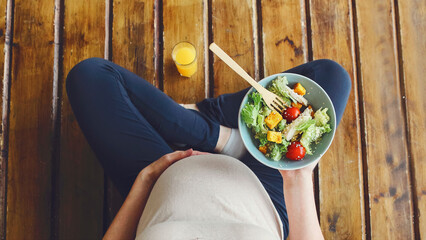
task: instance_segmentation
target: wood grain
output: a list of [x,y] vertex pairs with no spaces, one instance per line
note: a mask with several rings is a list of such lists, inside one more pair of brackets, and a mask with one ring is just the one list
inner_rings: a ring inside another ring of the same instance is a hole
[[[424,82],[426,68],[423,58],[426,51],[425,38],[426,4],[423,0],[400,1],[376,1],[370,0],[340,1],[332,4],[324,0],[308,0],[313,59],[330,58],[342,64],[353,79],[353,87],[345,113],[332,146],[319,165],[321,225],[326,239],[426,239],[426,179],[423,175],[426,165],[424,161],[426,137]],[[54,4],[54,0],[39,0],[35,6],[31,1],[15,0],[1,0],[0,5],[0,48],[9,47],[5,43],[5,11],[7,3],[14,3],[13,36],[10,66],[4,65],[5,57],[0,56],[0,68],[11,69],[3,74],[3,109],[0,171],[0,238],[19,239],[100,239],[102,234],[102,219],[107,227],[123,201],[108,179],[104,200],[103,173],[80,131],[70,108],[63,83],[60,90],[61,115],[59,168],[52,183],[52,166],[54,102],[52,96],[54,81]],[[165,92],[179,102],[190,103],[203,99],[208,88],[209,62],[205,55],[209,37],[227,52],[253,77],[273,74],[306,62],[308,58],[305,13],[305,1],[287,0],[256,1],[252,0],[235,1],[215,0],[152,1],[144,0],[127,1],[113,0],[112,48],[105,48],[105,0],[75,1],[63,0],[64,9],[63,48],[63,61],[60,57],[61,83],[72,66],[81,60],[93,56],[102,57],[111,50],[112,60],[151,82],[156,86],[164,86]],[[171,47],[180,40],[189,40],[197,45],[199,66],[197,74],[189,79],[180,78],[171,60]],[[220,60],[214,56],[211,64],[214,77],[214,95],[233,92],[248,87],[246,83]],[[262,32],[257,34],[257,6],[261,7],[259,14]],[[362,172],[360,150],[365,150],[362,157],[367,171]],[[364,194],[362,173],[367,181]],[[257,52],[257,36],[262,43]],[[210,3],[212,16],[206,15]],[[364,211],[363,196],[368,204]],[[7,206],[4,196],[7,187]],[[355,68],[355,58],[360,64]],[[265,56],[262,62],[257,56]],[[356,39],[354,55],[354,35]]]
[[[157,86],[159,81],[155,68],[154,43],[154,1],[144,0],[127,1],[123,0],[114,0],[113,5],[112,40],[112,61],[135,73],[150,82]],[[108,188],[107,193],[107,218],[105,223],[105,227],[109,226],[121,206],[123,199],[109,179],[107,183]]]
[[360,68],[361,72],[363,121],[365,128],[365,155],[368,166],[368,179],[371,239],[413,239],[413,221],[411,194],[409,182],[405,124],[401,101],[400,82],[398,68],[398,62],[393,2],[389,1],[357,0],[356,5]]
[[64,0],[64,26],[65,30],[63,36],[63,68],[64,76],[62,88],[63,103],[62,103],[60,149],[60,159],[58,179],[59,183],[58,193],[59,203],[58,217],[59,221],[58,228],[58,239],[101,239],[103,232],[103,222],[104,176],[102,168],[84,137],[72,111],[66,92],[65,83],[65,77],[74,65],[81,61],[90,57],[103,57],[104,49],[105,28],[104,24],[105,0],[93,0],[81,2],[75,2],[71,0]]
[[[6,150],[7,144],[5,140],[8,134],[4,135],[5,130],[3,128],[0,134],[0,140],[1,138],[0,147],[1,151],[0,158],[0,239],[5,239],[5,232],[6,200],[6,185],[7,171],[6,167],[7,163],[7,152]],[[10,50],[10,44],[5,45],[6,26],[6,22],[7,1],[3,0],[4,1],[0,1],[0,49],[5,49],[5,51],[0,56],[0,69],[2,71],[2,75],[1,94],[4,90],[8,91],[8,89],[4,89],[4,86],[8,86],[9,77],[9,73],[3,72],[9,70],[9,63],[6,64],[8,65],[5,69],[5,65],[6,57],[6,52]],[[3,106],[3,97],[0,97],[0,106]],[[7,122],[3,121],[1,126],[7,126]],[[11,26],[10,21],[8,28],[12,27]]]
[[51,107],[52,99],[53,60],[54,50],[53,44],[54,40],[54,1],[44,0],[37,1],[37,8],[29,1],[16,0],[14,8],[14,20],[10,94],[10,120],[7,189],[7,215],[6,236],[11,239],[49,239],[51,228],[51,201],[52,131]]
[[[212,0],[212,15],[213,41],[220,47],[244,69],[250,76],[255,77],[254,41],[253,26],[253,11],[257,11],[253,7],[253,2],[250,0],[236,1],[216,0]],[[235,73],[223,62],[218,58],[214,56],[213,66],[214,78],[214,97],[226,93],[232,93],[250,86],[247,82],[242,79]]]
[[402,52],[403,74],[403,79],[405,87],[406,107],[408,122],[409,142],[410,155],[415,182],[414,197],[417,198],[417,209],[414,210],[417,214],[415,221],[418,221],[419,235],[419,239],[426,239],[426,175],[425,177],[426,163],[425,161],[426,151],[425,147],[426,143],[426,116],[425,112],[426,106],[426,85],[424,79],[426,75],[426,64],[424,60],[424,55],[426,52],[426,1],[414,0],[412,1],[398,1],[399,9],[400,31]]
[[[205,98],[205,79],[205,63],[206,61],[204,51],[204,24],[203,20],[208,18],[204,17],[203,5],[207,4],[206,0],[169,0],[163,2],[163,16],[164,36],[163,65],[164,79],[163,84],[164,88],[164,92],[176,101],[180,103],[194,103],[200,101]],[[195,46],[197,54],[197,72],[189,78],[180,76],[175,66],[171,55],[174,45],[182,41],[187,41],[191,43]]]
[[113,2],[113,6],[112,47],[112,61],[120,65],[142,77],[155,85],[157,80],[156,78],[154,64],[154,8],[153,1],[145,0],[126,1],[122,0],[116,0]]
[[325,239],[364,239],[364,210],[362,166],[359,119],[356,76],[351,2],[347,1],[331,2],[324,0],[310,0],[311,32],[313,60],[326,58],[334,60],[342,65],[349,74],[352,80],[352,89],[345,112],[338,128],[332,145],[319,163],[320,205],[321,212],[320,217],[322,229]]
[[[305,6],[302,1],[296,0],[292,0],[288,1],[284,0],[274,0],[270,1],[261,1],[262,19],[262,26],[264,66],[263,66],[265,76],[266,76],[281,72],[304,63],[308,61],[307,46],[305,11]],[[294,21],[289,21],[290,18]]]

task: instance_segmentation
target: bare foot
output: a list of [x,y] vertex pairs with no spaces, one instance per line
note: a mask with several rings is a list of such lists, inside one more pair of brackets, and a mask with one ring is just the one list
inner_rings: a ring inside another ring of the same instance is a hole
[[179,104],[182,106],[187,109],[191,109],[194,110],[199,111],[198,106],[197,108],[196,104]]

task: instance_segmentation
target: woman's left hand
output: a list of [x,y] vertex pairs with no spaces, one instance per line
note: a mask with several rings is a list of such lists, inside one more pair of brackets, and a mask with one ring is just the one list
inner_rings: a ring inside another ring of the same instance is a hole
[[146,167],[139,173],[139,177],[140,177],[145,181],[147,181],[152,184],[156,182],[160,175],[170,166],[174,163],[180,160],[190,156],[199,155],[209,154],[210,153],[195,151],[193,149],[189,149],[185,151],[177,151],[167,154],[163,156]]
[[128,239],[135,239],[137,226],[147,202],[151,191],[155,183],[159,177],[170,165],[179,160],[191,156],[196,155],[209,154],[189,149],[185,151],[176,151],[163,156],[146,167],[140,172],[133,185],[126,199],[121,208],[115,217],[111,225],[105,234],[104,239],[121,239],[119,240]]

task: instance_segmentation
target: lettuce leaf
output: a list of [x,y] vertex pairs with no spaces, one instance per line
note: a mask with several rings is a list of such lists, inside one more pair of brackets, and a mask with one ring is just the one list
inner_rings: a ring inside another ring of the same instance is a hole
[[286,125],[286,120],[284,119],[280,121],[277,126],[277,130],[281,132],[282,131],[284,130],[287,124]]
[[243,120],[247,125],[249,128],[256,127],[258,123],[258,120],[259,112],[261,109],[262,105],[261,100],[262,102],[262,98],[260,94],[256,92],[254,92],[248,96],[248,102],[244,107],[241,112],[241,116]]
[[[304,132],[300,140],[300,141],[302,145],[306,149],[306,153],[312,156],[312,152],[311,145],[314,142],[318,143],[324,133],[327,133],[331,131],[331,128],[328,122],[330,118],[327,113],[328,109],[324,107],[324,109],[320,108],[320,109],[316,111],[314,115],[314,119],[308,124],[309,123],[303,123],[304,126],[300,125],[297,128]],[[302,129],[303,127],[305,129],[303,130]]]
[[256,134],[255,135],[255,139],[258,139],[260,143],[259,146],[259,147],[261,146],[265,146],[268,142],[267,138],[267,134],[265,133],[258,133]]
[[254,129],[256,133],[258,132],[267,133],[268,129],[267,130],[266,124],[264,120],[265,120],[265,116],[260,114],[257,117],[257,121],[254,127]]
[[270,157],[275,161],[277,161],[281,160],[284,155],[285,152],[287,152],[287,147],[289,144],[290,143],[286,141],[284,139],[282,144],[272,143],[268,145],[268,149],[270,149],[269,156]]
[[268,107],[264,104],[263,99],[258,92],[254,92],[248,95],[248,102],[243,108],[241,112],[241,116],[246,125],[251,129],[255,136],[255,138],[259,140],[262,146],[267,143],[266,134],[268,130],[265,121],[265,117],[268,116],[271,111]]
[[307,154],[312,155],[311,143],[316,142],[318,142],[323,134],[331,131],[330,125],[328,124],[327,124],[323,126],[316,126],[315,124],[311,124],[306,130],[303,134],[300,140],[300,142],[305,149]]
[[310,119],[306,121],[301,123],[301,124],[296,127],[297,132],[298,131],[305,132],[311,125],[315,125],[316,124],[316,120],[312,119]]
[[291,106],[291,102],[290,97],[287,92],[286,88],[288,83],[288,81],[286,77],[279,76],[274,80],[272,82],[271,87],[268,88],[268,90],[280,96],[287,106]]
[[316,125],[319,126],[325,126],[328,122],[330,119],[330,118],[327,113],[328,109],[329,108],[323,108],[325,109],[320,108],[320,109],[316,111],[314,115],[314,119],[316,120]]
[[249,128],[255,125],[257,119],[258,113],[258,112],[254,106],[255,105],[250,104],[246,104],[242,110],[241,112],[241,116],[243,120]]

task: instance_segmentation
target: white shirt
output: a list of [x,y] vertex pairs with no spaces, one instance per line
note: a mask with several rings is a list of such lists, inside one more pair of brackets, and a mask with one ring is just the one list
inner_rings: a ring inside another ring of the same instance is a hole
[[262,239],[283,239],[283,227],[278,214],[269,196],[258,179],[252,171],[237,159],[223,155],[215,154],[188,157],[181,160],[169,167],[159,178],[153,188],[148,200],[137,229],[137,240],[164,239]]

